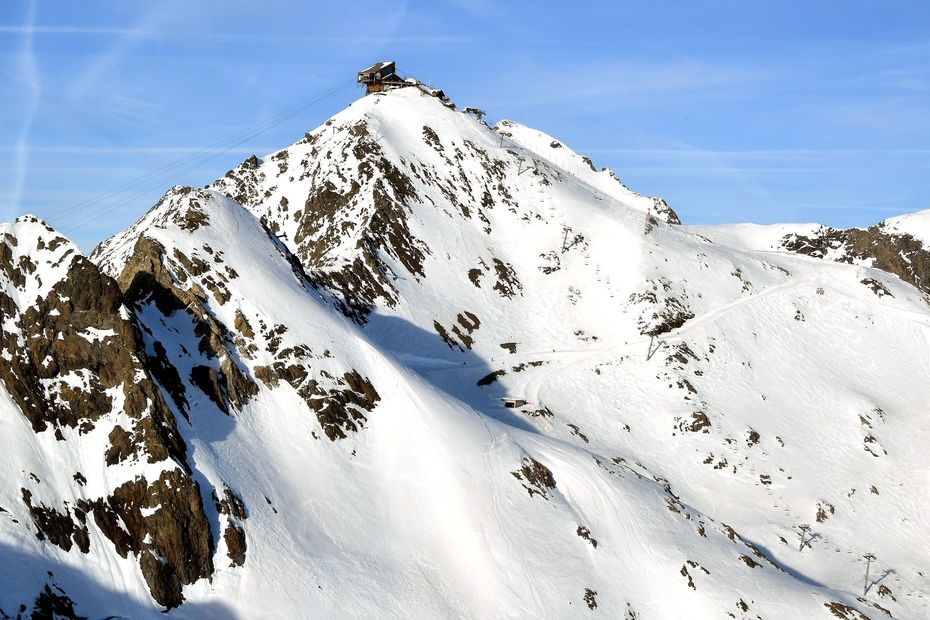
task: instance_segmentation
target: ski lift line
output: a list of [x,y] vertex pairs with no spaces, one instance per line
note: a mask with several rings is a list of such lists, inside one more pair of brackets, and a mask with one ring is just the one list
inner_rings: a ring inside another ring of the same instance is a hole
[[[201,164],[198,160],[207,156],[206,161],[224,153],[280,123],[292,116],[308,109],[336,93],[339,89],[332,89],[324,94],[252,127],[242,130],[199,151],[128,182],[103,194],[85,201],[63,211],[59,214],[66,217],[87,206],[93,205],[141,186],[149,181],[160,178],[169,172],[174,172],[188,164],[195,163],[189,170]],[[234,144],[229,144],[230,140],[238,140]]]
[[[64,232],[69,233],[80,229],[114,211],[126,205],[122,203],[130,202],[144,196],[162,182],[160,178],[156,178],[154,183],[149,182],[135,185],[143,189],[126,198],[122,198],[121,203],[102,211],[95,216],[87,219],[72,227],[65,229]],[[221,150],[206,152],[207,156],[202,158],[186,168],[176,171],[177,174],[182,174],[194,169],[218,157],[262,133],[274,125],[270,125],[253,132],[235,143],[229,145]],[[340,91],[336,90],[316,100],[314,104],[319,103]],[[313,106],[307,106],[294,112],[296,113]],[[283,118],[274,124],[287,120]],[[128,189],[136,189],[131,187]]]
[[[254,131],[265,127],[269,128],[288,117],[303,110],[316,103],[320,97],[315,97],[260,123],[231,135],[181,159],[126,183],[112,190],[106,194],[115,193],[140,181],[182,165],[199,157],[221,148],[229,142]],[[83,202],[87,203],[94,202],[97,198],[92,198]],[[77,206],[85,203],[80,202]]]
[[109,198],[114,198],[127,191],[131,191],[149,181],[160,177],[169,172],[174,172],[190,163],[196,162],[204,156],[218,156],[277,125],[295,115],[310,109],[323,101],[344,90],[349,82],[330,89],[318,95],[253,126],[241,130],[198,151],[127,182],[97,196],[88,199],[63,210],[56,215],[62,217],[67,217],[86,207],[97,204]]
[[399,77],[403,78],[404,80],[413,79],[430,89],[435,89],[428,78],[426,81],[419,80],[413,76],[404,72],[398,70],[396,73]]
[[[104,210],[72,227],[63,229],[65,233],[70,234],[86,226],[123,207],[128,203],[143,197],[163,182],[160,178],[152,178],[148,182],[138,185],[140,190],[128,197],[124,197],[119,204]],[[235,143],[229,145],[221,150],[210,152],[206,156],[186,167],[173,172],[179,175],[188,172],[222,155],[236,147],[241,145],[274,126],[272,125],[254,132]],[[338,89],[319,99],[314,103],[318,103],[338,93]],[[283,118],[274,124],[278,124],[287,118]]]
[[[130,189],[139,189],[129,196],[122,192],[120,198],[120,203],[103,210],[73,226],[62,230],[67,234],[79,230],[90,224],[140,198],[144,197],[164,182],[160,176]],[[176,170],[175,174],[181,175],[199,167],[251,139],[255,135],[244,138],[241,142],[234,144],[227,148],[215,152],[209,156],[203,158],[184,169]]]
[[[77,224],[63,229],[66,234],[70,234],[92,223],[138,199],[146,196],[164,182],[161,177],[157,177],[144,184],[138,184],[134,187],[128,188],[119,194],[120,198],[120,203],[97,213],[94,217],[89,217]],[[238,143],[224,149],[215,152],[208,156],[203,158],[182,170],[178,170],[175,174],[183,174],[205,164],[252,138],[260,132],[247,137]],[[127,195],[127,190],[141,188],[133,194]],[[74,215],[74,211],[67,215]]]
[[[894,566],[878,558],[873,558],[872,562],[877,566],[886,570],[892,571],[897,581],[907,584],[919,596],[925,593],[925,585],[918,585],[913,581],[901,575]],[[837,543],[821,534],[820,537],[822,544],[831,546],[836,550],[845,552],[849,555],[856,555],[855,562],[861,562],[864,557],[861,550],[853,549]],[[812,531],[809,525],[807,531]],[[805,545],[811,548],[810,545]]]

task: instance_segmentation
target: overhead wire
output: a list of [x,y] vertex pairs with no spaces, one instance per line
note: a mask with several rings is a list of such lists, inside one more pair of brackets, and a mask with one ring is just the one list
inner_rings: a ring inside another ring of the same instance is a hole
[[[116,188],[59,212],[58,216],[67,217],[85,208],[97,205],[107,200],[143,187],[142,191],[135,194],[124,200],[133,200],[148,192],[169,173],[180,175],[224,154],[297,114],[304,112],[341,91],[346,85],[340,85],[271,118],[229,136],[194,153],[121,185]],[[117,205],[98,214],[71,228],[75,231],[124,205]]]
[[179,176],[196,168],[228,152],[296,115],[307,111],[347,89],[348,85],[354,85],[354,81],[342,83],[315,96],[266,120],[239,131],[193,153],[120,185],[108,191],[73,205],[57,213],[55,217],[68,218],[83,210],[120,197],[120,203],[97,213],[64,231],[70,233],[98,220],[130,202],[143,196],[162,183],[165,176],[170,173]]

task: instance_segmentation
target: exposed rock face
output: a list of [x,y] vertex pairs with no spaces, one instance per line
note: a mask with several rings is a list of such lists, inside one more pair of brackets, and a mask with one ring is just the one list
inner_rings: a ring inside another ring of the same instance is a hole
[[23,309],[14,308],[9,297],[5,297],[9,310],[4,313],[16,329],[3,331],[2,349],[10,358],[9,364],[0,365],[0,378],[37,433],[69,426],[87,434],[101,417],[111,412],[117,391],[127,416],[135,420],[134,431],[150,462],[156,462],[170,458],[183,465],[185,448],[173,418],[160,393],[148,379],[140,380],[145,358],[137,331],[124,305],[118,285],[82,256],[74,256],[67,271],[45,296],[36,298],[35,303]]
[[[104,458],[106,466],[121,467],[161,463],[162,474],[151,482],[140,474],[105,497],[88,497],[81,488],[88,482],[82,474],[73,475],[73,496],[49,502],[37,477],[21,490],[38,538],[71,553],[93,553],[87,527],[91,519],[124,557],[131,552],[137,559],[155,600],[168,608],[182,603],[181,586],[212,575],[211,531],[201,504],[199,486],[190,476],[185,445],[168,404],[146,370],[152,366],[147,356],[132,311],[126,306],[118,284],[49,227],[36,219],[23,218],[0,238],[0,303],[3,307],[4,327],[0,343],[8,363],[0,364],[0,380],[36,434],[53,432],[63,452],[71,442],[79,444],[98,427],[110,439]],[[153,514],[142,516],[141,510],[155,510]],[[162,366],[163,378],[169,369]]]
[[[112,409],[113,397],[110,391],[118,387],[126,401],[129,415],[138,417],[149,401],[156,398],[150,384],[134,382],[135,373],[142,369],[137,355],[138,341],[134,325],[121,314],[122,300],[117,284],[83,257],[75,256],[63,279],[53,285],[48,294],[20,312],[15,320],[16,331],[3,330],[2,347],[12,358],[9,364],[0,366],[0,375],[14,399],[29,419],[37,433],[43,431],[49,426],[79,428],[83,433],[91,430],[95,421]],[[177,453],[180,440],[169,421],[164,442]]]
[[371,383],[355,371],[344,373],[342,380],[337,381],[337,386],[346,386],[324,389],[313,381],[309,382],[302,393],[311,409],[315,412],[325,433],[330,440],[345,438],[347,431],[357,431],[366,419],[363,411],[372,411],[380,398]]
[[688,305],[688,294],[686,290],[679,291],[673,283],[663,277],[645,282],[644,291],[630,295],[629,302],[640,309],[638,324],[641,334],[652,336],[657,336],[666,333],[683,325],[694,316]]
[[[182,604],[181,616],[209,617],[324,614],[415,608],[423,616],[516,617],[597,613],[634,618],[640,608],[668,618],[689,607],[708,615],[777,615],[786,608],[813,618],[835,599],[857,614],[872,604],[849,595],[844,575],[862,516],[878,510],[885,522],[917,522],[920,490],[899,473],[919,471],[919,454],[904,449],[921,431],[926,392],[923,302],[916,290],[877,270],[733,248],[685,227],[662,200],[638,195],[559,141],[509,121],[490,128],[463,114],[397,92],[365,98],[361,112],[341,115],[286,149],[242,163],[210,189],[174,188],[134,226],[102,244],[89,262],[56,233],[36,220],[0,229],[0,302],[3,352],[0,429],[18,448],[0,452],[0,467],[13,492],[0,488],[0,558],[29,575],[14,600],[0,587],[0,616],[156,617]],[[887,536],[881,558],[908,579],[889,574],[878,593],[899,618],[915,608],[925,552],[905,549]],[[800,516],[816,523],[807,546],[783,538]],[[880,350],[887,342],[917,379],[896,377]],[[111,594],[141,599],[127,607],[92,605]],[[398,122],[411,106],[420,110],[417,123]],[[839,360],[837,342],[858,337]],[[205,605],[234,599],[235,611]]]
[[549,499],[549,495],[556,487],[556,482],[551,471],[545,466],[531,457],[524,457],[522,466],[518,470],[510,473],[517,479],[521,481],[531,498],[535,493],[544,499]]
[[[407,221],[411,204],[416,198],[410,176],[385,157],[375,135],[365,122],[357,122],[345,129],[350,141],[340,145],[338,164],[349,168],[340,170],[338,186],[331,177],[333,161],[327,158],[302,159],[295,163],[286,149],[272,156],[277,172],[271,179],[272,172],[266,167],[258,168],[259,160],[249,159],[212,186],[236,199],[243,205],[258,211],[268,192],[267,186],[294,166],[299,170],[299,180],[307,180],[310,190],[299,205],[282,197],[277,208],[261,215],[262,222],[274,233],[288,239],[287,230],[293,229],[290,245],[317,286],[325,287],[343,312],[358,322],[363,322],[377,299],[389,305],[397,300],[389,268],[382,258],[382,253],[399,262],[413,277],[423,277],[422,260],[427,248],[411,235]],[[340,250],[347,238],[352,240],[357,255],[347,260],[340,258]],[[309,147],[314,155],[319,135],[309,135],[295,146]],[[344,219],[347,213],[355,213],[353,220]]]
[[214,492],[214,499],[218,512],[226,517],[227,523],[223,533],[223,539],[226,545],[226,553],[233,566],[243,566],[246,560],[247,542],[244,523],[248,516],[245,505],[240,497],[229,488],[225,486],[223,499],[221,501]]
[[358,432],[366,421],[365,412],[373,411],[380,397],[371,382],[354,370],[344,373],[340,379],[323,370],[318,378],[311,378],[306,366],[298,360],[308,360],[305,352],[284,350],[283,354],[290,354],[291,363],[277,362],[271,366],[260,366],[255,369],[256,376],[270,387],[276,387],[281,380],[289,383],[304,400],[309,408],[315,413],[326,436],[333,441],[346,438],[346,432]]
[[44,505],[34,506],[32,502],[32,492],[26,489],[21,489],[23,501],[27,506],[34,525],[37,531],[36,535],[40,540],[47,539],[53,544],[65,551],[71,551],[73,541],[85,555],[89,550],[89,542],[86,524],[86,508],[75,507],[75,519],[73,519],[70,511],[66,506],[63,513]]
[[183,601],[182,586],[210,576],[213,572],[212,556],[213,552],[210,526],[204,513],[199,487],[182,471],[177,469],[164,472],[153,484],[139,478],[118,487],[109,498],[92,502],[95,522],[114,544],[118,552],[124,557],[130,552],[138,557],[141,570],[155,600],[167,608],[179,606]]
[[[274,237],[268,227],[238,205],[209,190],[172,189],[142,221],[163,230],[196,228],[191,233],[192,247],[173,247],[170,251],[142,227],[130,229],[119,243],[101,246],[94,257],[113,272],[118,272],[118,283],[135,309],[153,308],[159,316],[148,314],[146,333],[153,334],[167,326],[169,321],[189,322],[193,336],[197,339],[197,351],[174,351],[192,359],[182,378],[169,363],[152,363],[153,371],[167,383],[178,383],[171,396],[179,408],[187,408],[194,389],[202,393],[221,412],[228,415],[239,412],[257,395],[260,383],[273,390],[282,382],[292,387],[318,419],[323,432],[331,440],[341,439],[363,427],[366,413],[373,411],[380,398],[371,382],[352,368],[334,368],[328,351],[319,354],[301,342],[289,342],[287,325],[267,322],[265,315],[248,315],[235,305],[251,301],[234,293],[241,280],[234,264],[245,270],[250,266],[239,262],[240,257],[224,255],[223,248],[213,247],[201,233],[216,233],[223,239],[231,238],[230,231],[218,232],[213,224],[251,228],[262,244],[272,247],[288,267],[288,278],[304,288],[304,294],[315,294],[321,283],[310,281],[299,260]],[[325,238],[308,238],[300,247],[307,261],[328,256]],[[318,218],[312,226],[322,226],[334,217],[323,205],[320,212],[306,211],[306,218]],[[156,361],[169,356],[152,336],[148,336]],[[379,199],[377,190],[374,201],[385,208],[396,208],[398,203]],[[351,132],[365,138],[364,126],[352,127]],[[389,179],[393,177],[390,168],[381,172]],[[401,180],[394,190],[404,193]],[[391,239],[403,244],[396,235],[388,234]],[[247,161],[244,171],[253,172]],[[403,226],[403,222],[393,222],[391,226]],[[473,330],[478,324],[467,323]]]
[[813,236],[790,234],[782,238],[782,245],[787,250],[806,255],[849,263],[864,263],[894,274],[913,285],[925,293],[930,294],[930,249],[910,234],[900,233],[885,225],[879,224],[868,228],[836,229],[822,226]]
[[[141,235],[118,278],[119,285],[125,293],[126,300],[135,306],[151,303],[166,317],[180,310],[190,315],[198,341],[198,350],[209,359],[218,360],[216,367],[202,365],[194,367],[191,372],[191,381],[213,400],[224,413],[240,409],[257,391],[257,387],[234,360],[231,352],[235,345],[228,329],[203,307],[208,295],[199,284],[190,280],[197,276],[204,276],[214,284],[211,293],[219,300],[228,299],[218,284],[231,275],[229,271],[211,270],[204,261],[196,258],[190,259],[175,248],[170,256],[159,242]],[[184,384],[170,364],[160,364],[154,372],[164,378],[164,384],[179,386],[171,391],[174,402],[180,406],[186,405]],[[206,214],[193,207],[185,212],[199,212],[199,216],[178,216],[178,221],[186,223],[191,221],[208,222]],[[156,349],[162,346],[157,342],[153,345]]]
[[664,220],[670,224],[677,225],[682,224],[676,212],[672,209],[664,199],[658,198],[654,198],[654,204],[653,211],[659,218]]

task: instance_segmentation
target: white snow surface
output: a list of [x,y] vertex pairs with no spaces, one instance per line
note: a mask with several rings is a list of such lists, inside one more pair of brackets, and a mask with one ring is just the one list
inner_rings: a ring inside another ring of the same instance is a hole
[[922,243],[924,247],[930,250],[930,209],[890,218],[885,220],[880,223],[880,227],[892,234],[908,234]]
[[21,310],[35,303],[37,299],[45,297],[57,283],[66,276],[73,260],[81,255],[77,246],[56,231],[45,222],[33,215],[25,215],[17,218],[14,223],[0,223],[0,241],[14,239],[14,243],[6,243],[10,250],[12,263],[22,265],[32,262],[34,266],[24,266],[24,272],[28,274],[23,285],[18,286],[6,279],[2,280],[4,293],[10,296]]
[[[101,245],[92,259],[117,277],[141,235],[212,266],[207,274],[183,277],[177,264],[167,266],[181,286],[206,290],[204,309],[232,331],[239,312],[253,328],[255,351],[235,350],[246,372],[275,363],[268,329],[283,324],[280,348],[306,346],[298,362],[320,382],[354,370],[370,380],[381,398],[358,432],[330,442],[307,403],[287,383],[265,386],[240,411],[225,416],[186,379],[200,358],[190,320],[183,311],[164,316],[151,304],[137,310],[149,346],[157,339],[186,383],[191,420],[178,419],[198,482],[236,490],[246,505],[247,560],[242,568],[230,565],[220,536],[214,577],[185,587],[186,602],[171,617],[462,617],[755,618],[835,618],[828,604],[847,605],[877,619],[885,607],[897,618],[928,618],[930,542],[927,405],[930,401],[930,309],[920,292],[883,271],[776,252],[779,228],[674,226],[646,218],[655,200],[631,192],[608,171],[595,172],[576,154],[550,137],[507,120],[494,129],[411,88],[362,98],[297,144],[259,160],[262,183],[245,206],[215,190],[173,190],[135,225]],[[34,472],[50,490],[71,498],[75,468],[109,489],[123,480],[116,469],[85,461],[105,450],[105,428],[82,440],[35,433],[0,388],[0,435],[13,449],[0,456],[7,482],[0,490],[0,546],[15,563],[2,562],[0,608],[7,610],[17,591],[43,583],[47,562],[81,614],[163,618],[133,561],[122,559],[91,522],[91,554],[67,553],[37,541],[19,495],[24,472]],[[290,265],[286,248],[307,262],[306,241],[324,237],[325,229],[301,233],[296,215],[322,178],[297,173],[315,170],[343,194],[357,184],[351,203],[330,218],[342,236],[313,261],[321,272],[351,263],[371,233],[367,218],[379,176],[362,173],[366,156],[352,148],[370,139],[413,182],[404,224],[423,251],[422,275],[409,272],[400,256],[379,249],[395,298],[378,301],[363,326],[344,317]],[[654,312],[676,305],[694,316],[652,340],[643,332],[658,322]],[[535,488],[523,468],[536,462],[549,470],[556,486]],[[502,182],[491,185],[481,152],[501,162]],[[519,286],[498,287],[497,263],[509,267]],[[868,594],[861,592],[867,552],[876,553]],[[222,272],[228,299],[221,299],[204,280]],[[860,282],[867,276],[883,283],[894,296],[878,296]],[[195,231],[181,226],[190,209],[207,218]],[[529,400],[526,407],[505,410],[499,400],[508,395]],[[800,551],[798,526],[810,524],[813,539]],[[451,348],[439,337],[438,324],[459,344]],[[485,188],[494,200],[477,217]],[[438,138],[440,149],[425,138],[424,125]],[[479,387],[478,381],[499,370],[496,380]],[[363,121],[371,137],[352,133]]]

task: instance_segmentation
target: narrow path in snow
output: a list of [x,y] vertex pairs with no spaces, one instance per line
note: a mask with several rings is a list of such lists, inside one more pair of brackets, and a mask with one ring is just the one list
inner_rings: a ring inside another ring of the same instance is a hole
[[[581,350],[562,350],[535,354],[531,352],[522,355],[521,358],[545,356],[550,361],[562,360],[566,354],[578,355],[578,358],[567,363],[559,364],[536,373],[522,385],[522,396],[530,403],[540,404],[539,391],[552,376],[563,373],[569,368],[596,361],[604,357],[617,358],[635,354],[634,349],[644,349],[653,340],[645,336],[620,345]],[[718,319],[746,303],[753,302],[776,293],[813,284],[809,279],[803,278],[798,280],[787,282],[767,288],[760,292],[740,298],[711,310],[703,315],[693,318],[677,329],[662,335],[658,340],[667,343],[671,340],[677,340],[698,327]]]

